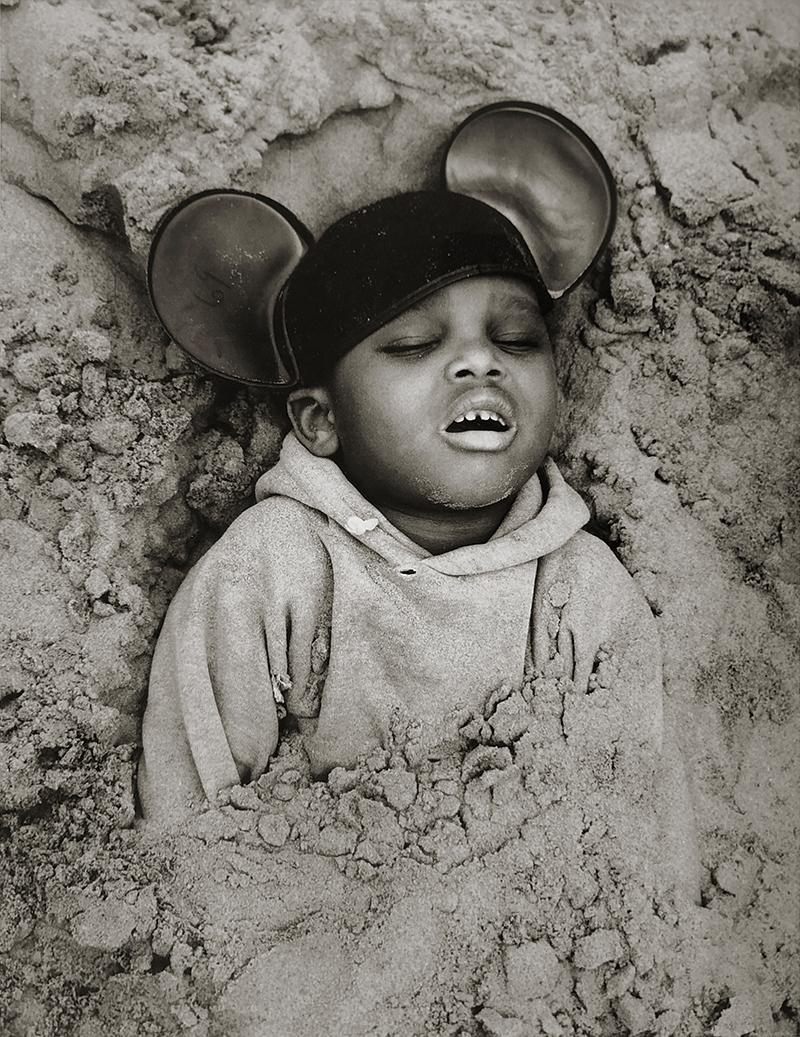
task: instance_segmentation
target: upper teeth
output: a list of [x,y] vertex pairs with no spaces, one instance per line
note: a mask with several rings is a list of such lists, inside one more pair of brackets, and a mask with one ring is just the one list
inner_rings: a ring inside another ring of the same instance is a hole
[[486,420],[493,420],[506,427],[506,423],[504,419],[495,412],[485,411],[477,411],[473,410],[466,413],[455,419],[455,423],[461,423],[465,421]]

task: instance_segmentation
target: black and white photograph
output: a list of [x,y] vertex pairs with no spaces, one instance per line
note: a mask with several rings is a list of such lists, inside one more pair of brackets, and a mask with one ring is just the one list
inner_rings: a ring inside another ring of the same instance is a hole
[[19,1037],[796,1037],[800,1024],[800,8],[789,0],[13,0],[0,3],[0,1035]]

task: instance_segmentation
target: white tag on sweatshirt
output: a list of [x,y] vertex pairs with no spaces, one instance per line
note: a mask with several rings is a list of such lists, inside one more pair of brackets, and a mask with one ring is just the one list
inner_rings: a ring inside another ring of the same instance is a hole
[[373,517],[365,520],[363,520],[357,516],[350,516],[345,523],[345,529],[353,535],[360,536],[367,532],[375,529],[378,524],[378,519]]

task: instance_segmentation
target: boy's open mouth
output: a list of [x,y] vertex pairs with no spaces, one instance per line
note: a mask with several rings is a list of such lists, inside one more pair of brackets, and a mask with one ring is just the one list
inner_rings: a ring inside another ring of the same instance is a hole
[[487,431],[504,432],[508,430],[508,425],[503,417],[492,411],[470,411],[451,422],[446,431],[456,433],[461,433],[469,431]]
[[511,418],[508,407],[503,405],[502,410],[487,406],[464,409],[463,403],[457,414],[442,430],[443,436],[456,447],[468,450],[502,450],[509,444],[516,434],[516,427]]

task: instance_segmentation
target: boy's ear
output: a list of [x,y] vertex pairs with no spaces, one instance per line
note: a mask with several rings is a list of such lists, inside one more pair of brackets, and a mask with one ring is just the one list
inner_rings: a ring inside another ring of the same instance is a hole
[[303,445],[312,453],[320,457],[332,457],[338,449],[339,443],[329,391],[323,387],[305,387],[291,392],[287,399],[287,409],[295,434]]

